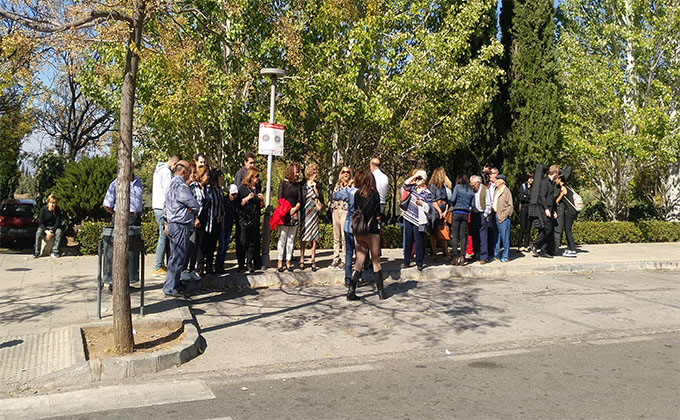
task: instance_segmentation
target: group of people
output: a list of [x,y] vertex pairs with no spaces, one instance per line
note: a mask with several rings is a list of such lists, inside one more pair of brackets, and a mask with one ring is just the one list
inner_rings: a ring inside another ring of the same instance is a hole
[[[244,165],[235,175],[233,184],[224,187],[222,170],[209,168],[204,154],[197,154],[191,163],[174,156],[156,166],[153,177],[152,205],[159,230],[154,274],[166,276],[163,292],[171,297],[191,292],[203,274],[225,273],[226,252],[235,226],[236,250],[239,272],[260,270],[262,264],[260,252],[261,233],[260,218],[264,200],[254,154],[249,152],[244,155]],[[401,186],[400,206],[403,222],[403,268],[409,268],[413,260],[418,270],[424,270],[425,234],[429,231],[432,256],[437,259],[440,244],[445,259],[456,265],[464,265],[474,260],[484,265],[494,260],[508,262],[510,247],[510,221],[514,211],[513,196],[507,184],[507,177],[490,165],[485,165],[481,173],[469,177],[464,173],[457,174],[454,186],[443,168],[436,168],[429,179],[424,169],[413,169]],[[389,179],[381,170],[381,160],[372,157],[367,171],[342,167],[328,203],[333,229],[333,255],[330,268],[344,271],[349,300],[357,300],[356,289],[362,270],[372,269],[379,297],[385,298],[380,261],[382,236]],[[544,166],[537,165],[536,173],[526,173],[526,180],[519,188],[520,237],[517,251],[531,252],[533,256],[551,258],[558,252],[564,233],[568,248],[560,255],[575,258],[576,250],[572,227],[580,209],[575,205],[574,192],[567,184],[572,171],[570,167],[550,166],[543,177]],[[300,242],[298,270],[306,269],[305,253],[309,248],[311,271],[317,271],[316,257],[320,212],[326,208],[322,189],[317,182],[319,168],[315,163],[306,166],[301,180],[301,165],[290,162],[278,187],[278,204],[266,229],[279,230],[277,268],[279,272],[294,271],[293,253],[298,233]],[[62,233],[60,212],[56,196],[50,196],[40,214],[34,256],[39,256],[41,240],[55,238],[53,256],[57,256]],[[142,199],[142,182],[134,173],[134,159],[131,166],[129,224],[141,225]],[[112,180],[102,205],[111,215],[116,213],[116,180]],[[532,228],[539,230],[536,239],[530,243]]]
[[[253,271],[261,268],[260,247],[260,210],[264,205],[264,199],[260,191],[259,171],[254,167],[255,154],[246,153],[243,167],[235,174],[234,183],[223,189],[223,173],[218,169],[212,169],[207,165],[205,155],[199,153],[191,163],[173,155],[167,162],[159,162],[154,172],[152,204],[159,231],[154,274],[167,276],[162,292],[169,296],[182,296],[197,288],[203,274],[223,273],[227,249],[235,225],[236,249],[240,272]],[[163,265],[167,256],[167,267]]]
[[[191,292],[203,274],[224,273],[226,252],[235,226],[237,262],[239,272],[259,270],[262,265],[260,250],[261,233],[260,218],[264,202],[254,153],[245,154],[243,167],[236,173],[233,184],[223,187],[223,173],[206,165],[205,155],[199,153],[191,163],[174,156],[156,166],[153,178],[152,204],[159,231],[154,274],[167,276],[163,290],[166,295],[175,296]],[[402,184],[400,203],[403,221],[403,268],[408,268],[413,260],[419,271],[424,269],[425,235],[429,231],[432,254],[436,260],[440,244],[445,258],[457,266],[478,260],[481,265],[496,260],[508,262],[510,247],[510,221],[514,211],[513,197],[504,174],[486,164],[481,173],[469,177],[464,173],[457,174],[454,186],[443,168],[435,168],[429,181],[425,169],[414,169]],[[366,171],[342,167],[328,203],[333,225],[333,256],[330,268],[344,271],[348,300],[357,300],[356,289],[363,270],[372,268],[379,297],[385,298],[380,261],[382,236],[389,179],[380,169],[380,159],[372,158]],[[574,204],[573,190],[566,185],[572,168],[552,165],[544,178],[542,166],[538,165],[536,174],[528,174],[519,191],[520,237],[519,251],[530,251],[536,257],[552,257],[559,248],[563,231],[567,238],[567,247],[562,256],[576,257],[572,227],[578,213]],[[300,249],[297,270],[306,269],[305,253],[309,249],[309,265],[312,271],[317,271],[316,254],[319,232],[319,214],[327,207],[318,181],[319,169],[315,163],[306,166],[301,180],[301,165],[290,162],[278,187],[278,204],[266,229],[279,230],[277,268],[279,272],[294,271],[293,253],[299,232]],[[130,224],[139,224],[142,207],[141,181],[135,176],[133,161],[130,185]],[[115,211],[115,179],[109,187],[103,205],[112,215]],[[531,228],[539,229],[537,239],[529,245]]]

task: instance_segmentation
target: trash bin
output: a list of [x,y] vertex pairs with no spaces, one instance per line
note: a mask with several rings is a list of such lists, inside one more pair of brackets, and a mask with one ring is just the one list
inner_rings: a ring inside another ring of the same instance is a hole
[[[128,254],[129,274],[129,283],[132,284],[138,282],[140,277],[139,272],[140,254],[144,249],[144,243],[141,236],[141,226],[129,226],[128,230],[129,238],[129,250]],[[104,227],[101,235],[102,247],[102,269],[103,283],[108,284],[112,284],[113,238],[113,227]]]

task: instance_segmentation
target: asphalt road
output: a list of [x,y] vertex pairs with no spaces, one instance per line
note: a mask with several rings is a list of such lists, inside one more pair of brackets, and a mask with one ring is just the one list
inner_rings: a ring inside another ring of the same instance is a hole
[[205,353],[181,367],[123,382],[86,385],[54,394],[13,399],[9,418],[34,418],[55,416],[63,418],[232,419],[296,418],[311,419],[359,418],[421,419],[438,418],[483,419],[528,418],[554,419],[577,418],[625,419],[631,418],[680,419],[680,273],[671,271],[516,277],[495,280],[455,279],[440,281],[425,279],[387,284],[390,298],[381,302],[371,289],[361,289],[362,302],[346,302],[342,285],[260,290],[231,290],[192,300],[192,309],[208,343]]
[[354,418],[427,419],[431,418],[460,419],[571,419],[580,418],[625,419],[640,418],[671,419],[680,417],[680,333],[558,345],[516,350],[494,356],[479,354],[459,358],[454,355],[431,359],[408,359],[347,366],[345,372],[327,370],[292,372],[281,377],[267,379],[245,378],[239,381],[221,381],[213,375],[203,380],[215,397],[200,401],[132,408],[61,418],[82,419],[96,418],[101,419],[215,419],[219,418],[244,419],[331,419]]

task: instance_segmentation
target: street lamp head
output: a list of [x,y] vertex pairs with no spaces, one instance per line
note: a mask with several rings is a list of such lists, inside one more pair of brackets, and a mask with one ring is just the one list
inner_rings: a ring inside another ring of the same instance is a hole
[[265,75],[274,78],[278,77],[285,76],[286,73],[285,70],[277,68],[264,68],[260,70],[261,75]]

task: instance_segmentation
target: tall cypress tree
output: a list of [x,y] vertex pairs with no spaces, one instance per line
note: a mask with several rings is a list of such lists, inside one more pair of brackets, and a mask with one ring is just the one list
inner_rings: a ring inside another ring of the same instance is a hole
[[561,111],[556,42],[555,11],[552,0],[515,0],[512,21],[512,44],[510,48],[509,101],[509,109],[511,120],[511,129],[503,145],[504,163],[503,171],[511,177],[513,186],[518,186],[522,181],[522,174],[527,170],[532,171],[536,163],[550,164],[556,161],[561,147],[562,139],[560,123]]

